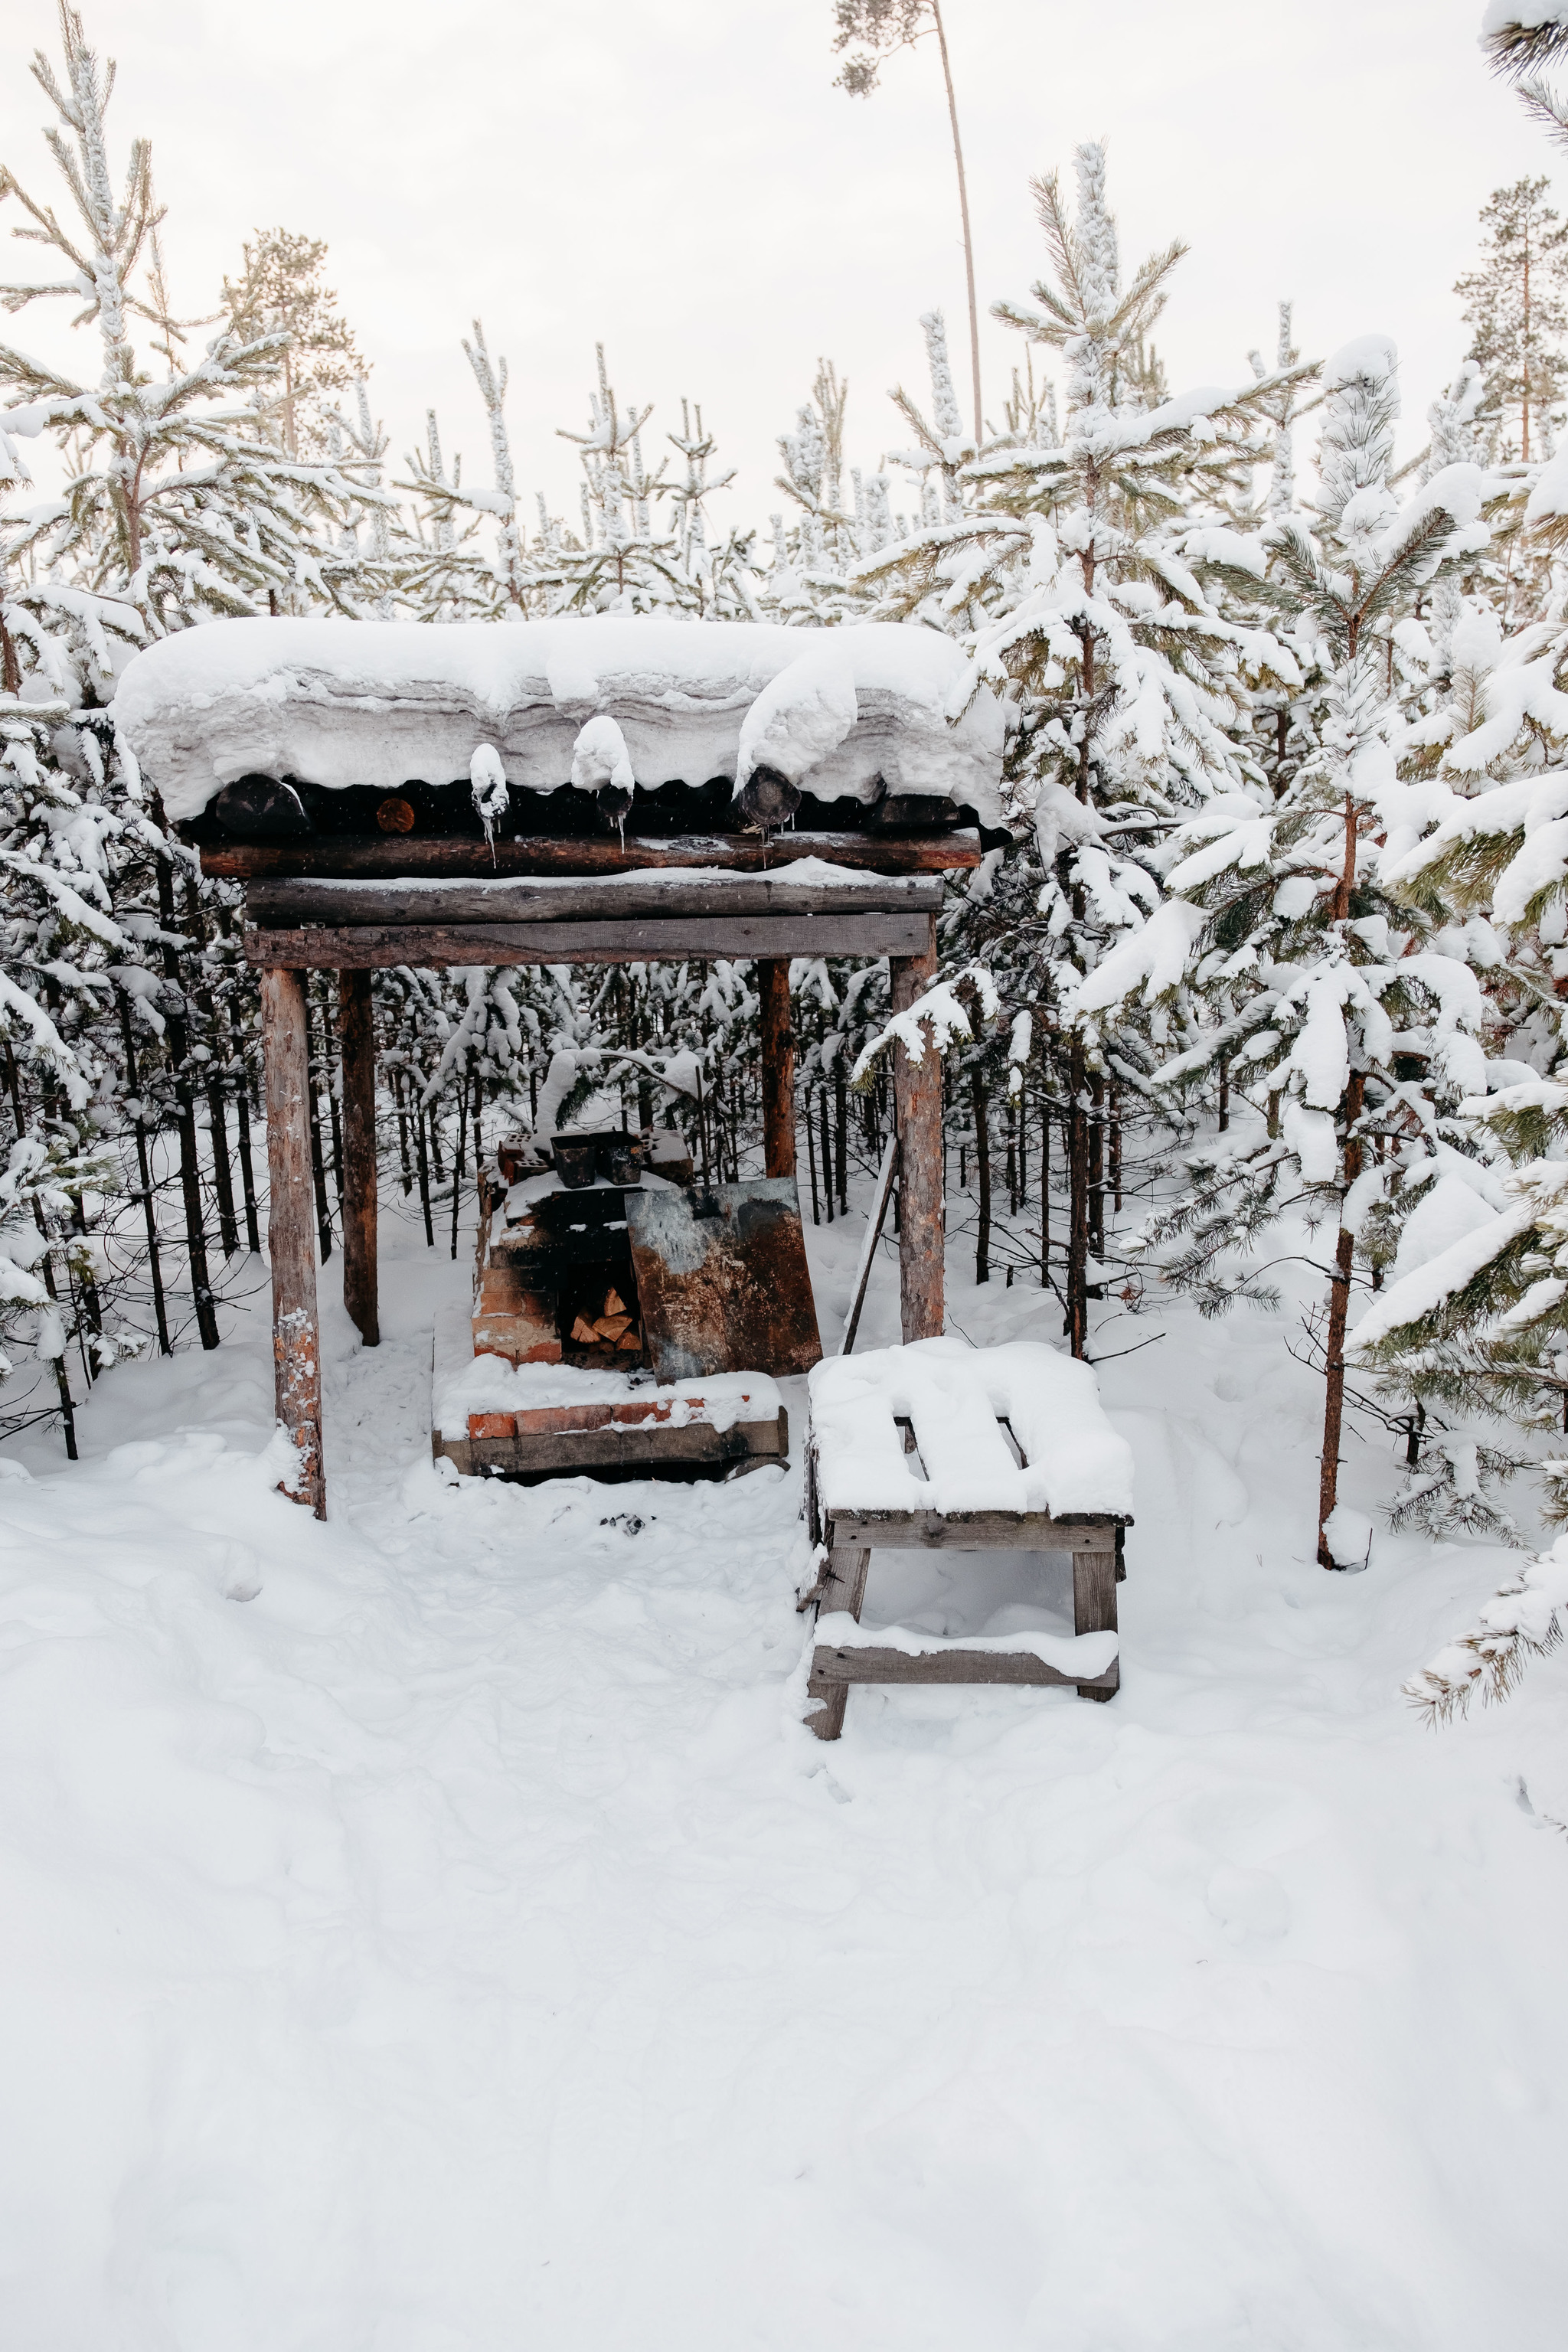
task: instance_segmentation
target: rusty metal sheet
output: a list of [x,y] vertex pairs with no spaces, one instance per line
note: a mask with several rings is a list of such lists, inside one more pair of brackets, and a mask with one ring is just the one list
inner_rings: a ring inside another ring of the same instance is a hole
[[648,1356],[659,1380],[689,1378],[710,1372],[749,1370],[783,1377],[805,1371],[822,1357],[795,1181],[786,1177],[712,1187],[708,1192],[646,1190],[626,1194],[629,1236]]

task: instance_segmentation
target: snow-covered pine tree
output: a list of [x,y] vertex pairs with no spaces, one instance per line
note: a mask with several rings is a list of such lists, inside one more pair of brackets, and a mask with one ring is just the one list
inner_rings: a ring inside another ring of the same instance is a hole
[[[731,531],[715,551],[705,501],[732,480],[732,471],[710,481],[706,471],[717,444],[688,404],[682,403],[682,432],[668,436],[684,462],[683,478],[667,481],[668,457],[651,469],[644,459],[642,436],[653,406],[622,408],[609,382],[603,345],[596,350],[598,387],[590,397],[588,431],[560,433],[578,446],[584,469],[581,536],[543,514],[531,572],[544,612],[657,613],[696,619],[751,617],[756,608],[751,572],[752,533]],[[670,501],[670,526],[659,528],[665,500]]]
[[327,452],[335,394],[363,380],[368,367],[348,323],[339,313],[339,297],[323,284],[321,274],[328,249],[325,242],[279,227],[259,230],[244,245],[242,268],[237,280],[223,279],[223,308],[236,340],[241,346],[280,332],[284,339],[278,354],[278,389],[271,405],[283,447],[290,457]]
[[1091,1245],[1102,1235],[1106,1166],[1117,1116],[1106,1086],[1141,1083],[1133,1022],[1125,1024],[1114,1068],[1093,1005],[1079,994],[1116,940],[1132,932],[1162,967],[1173,950],[1158,912],[1157,844],[1183,810],[1241,786],[1248,770],[1234,739],[1248,707],[1249,678],[1293,682],[1296,666],[1267,631],[1231,621],[1216,606],[1183,544],[1201,501],[1212,511],[1267,451],[1268,403],[1308,371],[1292,369],[1231,392],[1210,387],[1152,405],[1147,339],[1184,248],[1176,243],[1148,259],[1124,288],[1101,149],[1091,142],[1078,149],[1076,216],[1053,173],[1034,184],[1053,275],[1034,289],[1035,306],[998,303],[994,314],[1065,357],[1068,381],[1059,442],[1007,438],[963,468],[975,505],[968,515],[932,522],[859,568],[861,579],[883,584],[885,612],[921,618],[964,636],[975,680],[998,688],[1017,713],[1007,764],[1007,809],[1037,863],[1016,908],[1005,884],[986,903],[987,948],[1008,958],[1065,1104],[1071,1205],[1065,1284],[1067,1325],[1075,1354],[1085,1349]]
[[1176,1003],[1186,982],[1209,1003],[1208,1022],[1161,1072],[1162,1087],[1179,1093],[1226,1071],[1230,1086],[1266,1117],[1267,1134],[1220,1144],[1189,1162],[1190,1193],[1149,1230],[1152,1244],[1179,1246],[1162,1270],[1211,1313],[1258,1289],[1244,1269],[1249,1245],[1288,1209],[1336,1234],[1316,1347],[1326,1379],[1319,1507],[1319,1559],[1331,1568],[1344,1393],[1344,1344],[1357,1237],[1375,1202],[1411,1202],[1424,1183],[1464,1155],[1459,1104],[1484,1082],[1483,1003],[1474,965],[1485,947],[1392,898],[1380,844],[1392,833],[1394,854],[1422,821],[1394,770],[1402,717],[1394,687],[1396,632],[1423,595],[1486,544],[1482,478],[1474,467],[1447,467],[1399,508],[1391,487],[1398,394],[1395,352],[1384,337],[1348,344],[1325,367],[1319,502],[1310,526],[1292,518],[1272,527],[1239,586],[1315,642],[1323,687],[1318,744],[1277,799],[1257,791],[1218,798],[1175,838],[1163,920],[1170,958],[1157,966],[1140,935],[1109,959],[1084,995],[1110,1009],[1140,986],[1145,998]]
[[0,166],[0,201],[14,196],[27,217],[17,234],[58,257],[63,278],[0,288],[0,303],[15,313],[45,298],[82,303],[73,325],[97,327],[103,364],[93,381],[77,381],[10,344],[0,344],[0,380],[21,397],[8,417],[10,432],[50,434],[67,475],[65,499],[39,511],[22,548],[36,567],[66,572],[94,591],[134,604],[153,636],[222,614],[250,613],[302,593],[334,605],[346,573],[331,530],[354,487],[329,467],[295,458],[257,425],[258,403],[265,411],[289,338],[282,329],[247,337],[224,331],[196,362],[157,382],[137,356],[131,331],[138,317],[167,331],[171,321],[134,289],[160,215],[147,142],[133,142],[122,202],[111,188],[105,116],[110,83],[86,41],[79,14],[61,2],[63,81],[40,52],[32,71],[58,112],[60,127],[46,133],[79,224],[73,232],[51,207],[32,198],[11,170]]

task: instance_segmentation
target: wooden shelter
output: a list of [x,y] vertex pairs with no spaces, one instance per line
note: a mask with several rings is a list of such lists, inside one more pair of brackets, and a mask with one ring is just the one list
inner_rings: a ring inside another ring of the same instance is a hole
[[[803,671],[808,692],[824,656],[795,632],[757,628],[748,692],[724,687],[741,751],[702,792],[723,829],[694,834],[664,829],[693,799],[684,782],[634,794],[578,773],[591,725],[581,725],[567,792],[558,750],[539,805],[557,822],[576,804],[576,829],[510,832],[474,819],[489,759],[499,766],[520,723],[491,708],[477,720],[447,680],[440,717],[458,750],[472,742],[473,786],[387,785],[384,737],[410,705],[429,742],[431,697],[366,693],[359,683],[378,625],[220,623],[140,656],[121,684],[122,729],[156,782],[181,778],[170,799],[209,874],[245,885],[247,958],[259,970],[266,1075],[277,1412],[299,1450],[296,1497],[325,1514],[304,973],[338,971],[342,1064],[345,1303],[367,1346],[377,1344],[375,1076],[369,975],[376,968],[752,958],[760,972],[765,1174],[795,1176],[794,1052],[787,974],[794,957],[889,958],[894,1010],[908,1007],[933,977],[943,874],[978,864],[981,836],[931,779],[943,749],[940,699],[928,693],[910,721],[900,680],[955,650],[926,631],[833,631],[847,677],[858,637],[918,638],[918,646],[877,646],[879,770],[870,781],[849,766],[840,793],[814,797],[812,761],[822,766],[821,693],[796,733],[777,675]],[[940,1334],[943,1322],[942,1079],[937,1055],[914,1064],[897,1047],[893,1073],[900,1152],[901,1320],[906,1340]],[[465,637],[517,661],[516,642],[578,629],[570,647],[665,644],[665,625],[577,623],[508,630],[383,630],[401,662],[410,638],[428,667]],[[364,744],[364,788],[310,784],[310,726],[341,762],[344,734]],[[260,661],[312,629],[319,674],[302,688],[298,656],[280,690],[256,690]],[[231,774],[281,704],[296,727],[267,771]],[[578,667],[568,712],[596,726],[643,705],[605,688],[584,702]],[[980,740],[971,728],[963,779],[1000,767],[1000,730]],[[894,768],[902,723],[921,791],[897,794],[880,771]],[[711,666],[722,624],[676,632]],[[698,687],[679,678],[659,704],[684,724]],[[841,764],[855,749],[854,687],[837,739]],[[712,733],[718,688],[700,714]],[[358,665],[350,696],[343,648]],[[789,815],[802,830],[763,830]],[[285,754],[301,768],[279,776]]]

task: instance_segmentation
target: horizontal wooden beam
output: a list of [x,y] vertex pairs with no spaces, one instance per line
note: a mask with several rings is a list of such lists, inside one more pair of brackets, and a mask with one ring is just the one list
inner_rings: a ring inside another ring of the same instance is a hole
[[784,919],[884,912],[936,913],[942,907],[945,882],[941,875],[894,876],[795,884],[771,877],[726,873],[689,883],[672,877],[575,879],[542,877],[477,880],[399,877],[382,881],[351,878],[254,879],[246,886],[248,919],[265,929],[319,923],[330,927],[620,919],[639,917],[660,918],[776,915]]
[[925,1685],[981,1684],[1033,1686],[1062,1685],[1109,1694],[1120,1688],[1119,1661],[1099,1677],[1079,1677],[1053,1667],[1031,1653],[952,1647],[912,1654],[903,1650],[858,1645],[841,1650],[819,1644],[814,1650],[810,1673],[811,1684],[882,1684]]
[[432,1443],[436,1458],[450,1458],[460,1474],[529,1478],[618,1471],[647,1475],[708,1465],[757,1466],[788,1461],[788,1415],[782,1407],[776,1416],[754,1423],[736,1423],[722,1430],[709,1423],[693,1423],[679,1428],[658,1424],[569,1431],[510,1438],[447,1439],[437,1434]]
[[735,872],[763,873],[806,856],[882,874],[924,874],[971,869],[981,862],[980,836],[973,828],[930,835],[884,835],[863,832],[792,832],[767,836],[721,834],[654,838],[525,836],[499,840],[491,847],[477,838],[398,835],[385,838],[320,835],[293,842],[202,844],[200,851],[204,873],[223,878],[455,876],[549,875],[595,877],[650,868],[721,866]]
[[1080,1553],[1114,1551],[1117,1526],[1131,1522],[1108,1517],[1101,1519],[1056,1518],[1045,1514],[996,1511],[912,1512],[883,1511],[851,1513],[829,1509],[824,1513],[829,1547],[976,1549],[995,1549]]
[[328,929],[252,929],[244,933],[247,957],[262,968],[336,969],[668,961],[712,958],[784,958],[805,955],[871,958],[919,955],[929,948],[935,924],[930,914],[874,912],[857,915],[728,917],[510,924],[360,926]]

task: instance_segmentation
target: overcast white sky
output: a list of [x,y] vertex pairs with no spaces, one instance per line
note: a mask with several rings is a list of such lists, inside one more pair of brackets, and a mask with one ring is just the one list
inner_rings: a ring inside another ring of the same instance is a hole
[[[432,403],[477,480],[489,481],[482,415],[459,344],[476,314],[511,368],[510,415],[519,483],[575,513],[575,457],[554,429],[582,424],[600,337],[620,395],[657,403],[651,435],[678,423],[680,395],[699,398],[741,480],[715,514],[766,521],[775,448],[824,353],[848,377],[850,456],[866,463],[907,440],[884,396],[900,377],[925,397],[919,312],[940,302],[962,360],[963,286],[951,152],[935,44],[893,60],[869,101],[834,89],[830,0],[85,0],[89,37],[121,67],[110,121],[119,159],[133,132],[151,137],[177,300],[204,310],[250,228],[277,222],[330,241],[330,278],[374,363],[372,398],[401,454]],[[1476,43],[1479,0],[945,0],[968,163],[982,301],[1026,295],[1043,261],[1026,183],[1091,134],[1106,137],[1125,265],[1176,235],[1190,244],[1161,333],[1173,384],[1242,379],[1249,345],[1272,346],[1276,299],[1291,296],[1306,355],[1377,328],[1395,336],[1404,360],[1407,446],[1464,342],[1452,281],[1473,256],[1476,213],[1493,187],[1554,164],[1544,141],[1485,71]],[[26,61],[57,36],[49,0],[7,0],[0,15],[0,154],[36,193],[59,200],[40,131],[48,110]],[[994,415],[1019,339],[984,322],[987,409]],[[0,324],[26,347],[58,352],[61,305]],[[6,242],[5,276],[41,275],[27,247]]]

